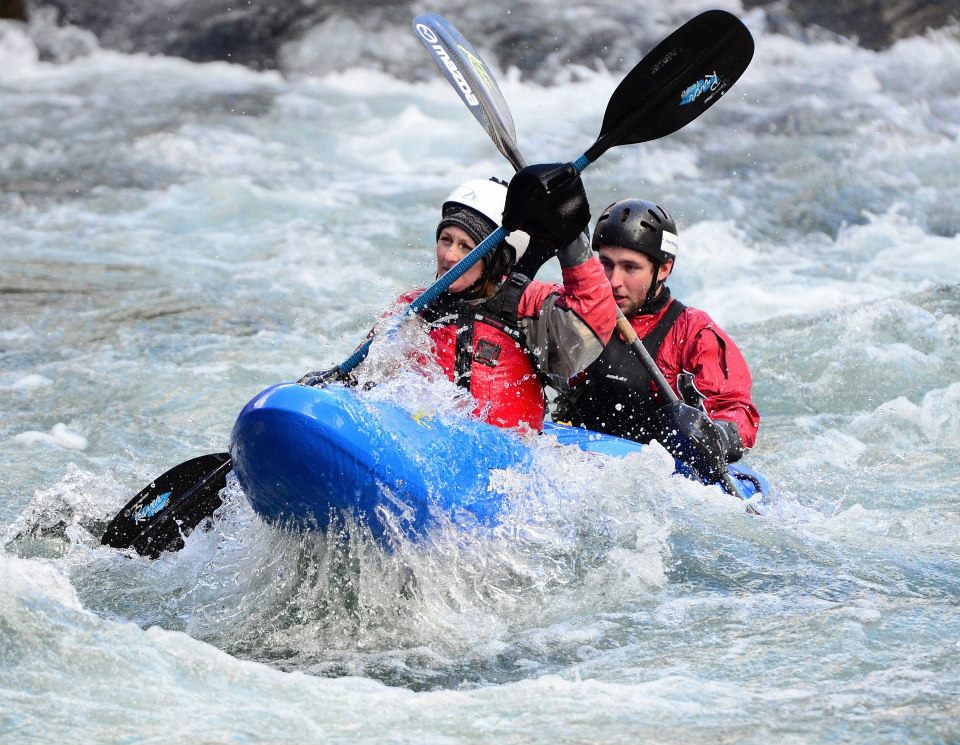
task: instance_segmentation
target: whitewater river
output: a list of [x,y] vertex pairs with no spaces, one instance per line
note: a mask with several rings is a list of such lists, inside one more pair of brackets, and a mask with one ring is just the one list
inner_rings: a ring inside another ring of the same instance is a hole
[[[433,541],[387,553],[360,542],[347,549],[277,531],[258,521],[235,486],[211,530],[191,536],[184,550],[153,562],[98,546],[107,519],[149,480],[187,457],[223,450],[242,404],[266,386],[344,359],[393,297],[432,278],[433,233],[443,195],[463,178],[509,175],[509,167],[421,51],[422,83],[358,66],[335,75],[291,75],[98,50],[48,63],[24,29],[0,23],[0,670],[0,743],[637,743],[959,742],[960,730],[960,41],[946,33],[908,40],[877,54],[837,40],[795,39],[767,32],[762,13],[743,14],[758,40],[757,56],[732,92],[699,120],[666,140],[612,150],[583,175],[594,213],[622,195],[658,200],[678,216],[683,250],[671,285],[681,300],[708,310],[737,340],[752,368],[763,428],[747,463],[767,474],[778,490],[758,519],[718,491],[671,477],[661,450],[606,465],[544,448],[537,475],[504,474],[519,532],[464,536],[440,529]],[[528,160],[572,160],[592,143],[620,74],[559,67],[555,85],[542,87],[503,72],[501,82]],[[445,391],[407,381],[420,406],[442,408]]]

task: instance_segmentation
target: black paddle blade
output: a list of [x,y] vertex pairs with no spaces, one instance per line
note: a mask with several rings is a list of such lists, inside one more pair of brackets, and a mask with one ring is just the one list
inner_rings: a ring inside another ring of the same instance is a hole
[[183,536],[189,533],[204,518],[212,515],[222,502],[219,492],[226,486],[226,477],[231,468],[230,453],[215,453],[195,458],[180,464],[166,472],[136,495],[113,519],[108,526],[100,543],[116,548],[133,548],[140,555],[156,558],[165,550],[176,551],[183,547]]
[[616,89],[608,104],[598,140],[584,155],[592,162],[612,146],[643,142],[659,138],[678,130],[698,117],[718,100],[740,77],[751,61],[754,51],[754,41],[747,27],[732,14],[721,10],[710,10],[696,16],[667,37],[639,62]]
[[491,73],[477,52],[452,24],[438,14],[426,14],[414,18],[413,27],[418,37],[474,116],[487,132],[501,153],[509,160],[517,171],[527,164],[517,148],[515,128],[508,106]]

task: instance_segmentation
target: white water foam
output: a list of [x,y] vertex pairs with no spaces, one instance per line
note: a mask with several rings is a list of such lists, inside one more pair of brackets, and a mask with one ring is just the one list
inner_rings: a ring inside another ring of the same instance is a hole
[[[358,530],[347,551],[322,537],[283,533],[258,521],[233,485],[217,518],[191,535],[184,550],[152,562],[96,543],[111,514],[156,475],[189,456],[226,449],[233,416],[257,390],[345,358],[399,293],[430,282],[438,201],[462,178],[509,173],[509,168],[439,75],[414,84],[368,69],[287,78],[233,66],[97,51],[56,64],[42,61],[28,32],[0,23],[4,196],[0,198],[0,437],[3,649],[1,731],[10,742],[115,740],[382,741],[616,741],[704,742],[957,740],[957,547],[958,296],[958,42],[949,34],[929,34],[875,54],[838,41],[798,41],[767,33],[755,11],[756,60],[736,87],[700,120],[663,141],[613,149],[583,175],[594,212],[625,194],[653,197],[677,214],[683,250],[671,287],[730,330],[751,363],[764,426],[750,461],[781,487],[758,519],[715,490],[673,477],[661,450],[610,463],[536,443],[533,473],[496,472],[511,507],[499,529],[466,533],[442,524],[431,544],[402,543],[386,554]],[[591,144],[619,75],[576,68],[553,88],[498,74],[529,160],[569,160]],[[459,390],[412,374],[384,338],[363,375],[381,382],[370,394],[456,421],[470,406]],[[58,421],[86,441],[81,451],[51,445]],[[16,441],[26,431],[45,435],[36,445]]]

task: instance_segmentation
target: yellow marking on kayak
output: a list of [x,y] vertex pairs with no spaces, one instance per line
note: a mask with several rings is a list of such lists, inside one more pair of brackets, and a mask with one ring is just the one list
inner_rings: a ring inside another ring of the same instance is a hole
[[428,413],[421,410],[411,416],[417,423],[426,428],[430,429],[429,425],[424,423],[424,420],[429,421],[431,418]]

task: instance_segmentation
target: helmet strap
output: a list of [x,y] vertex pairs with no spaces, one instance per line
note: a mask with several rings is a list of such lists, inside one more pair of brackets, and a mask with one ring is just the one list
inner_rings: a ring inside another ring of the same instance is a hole
[[473,299],[482,297],[489,280],[485,273],[482,273],[480,277],[469,287],[460,294],[463,299]]
[[[487,293],[487,289],[490,283],[490,279],[486,275],[486,269],[476,281],[468,287],[452,296],[462,300],[472,300],[484,297]],[[449,289],[444,293],[449,295]]]
[[659,273],[662,266],[661,262],[654,260],[653,263],[653,268],[652,281],[641,307],[647,307],[656,297],[663,284],[663,282],[659,280]]

